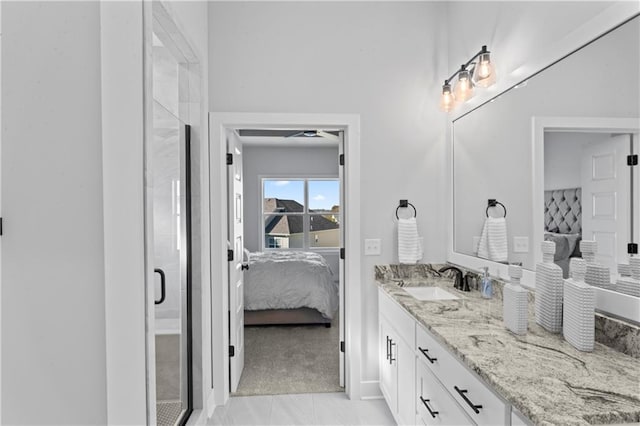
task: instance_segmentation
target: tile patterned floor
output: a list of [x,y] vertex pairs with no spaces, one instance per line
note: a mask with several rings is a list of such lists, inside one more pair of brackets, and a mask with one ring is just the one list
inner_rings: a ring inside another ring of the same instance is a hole
[[157,401],[156,408],[157,424],[163,426],[174,426],[176,423],[182,411],[182,406],[181,401]]
[[232,397],[226,406],[217,408],[207,424],[211,426],[226,425],[232,426],[295,425],[395,425],[393,418],[384,400],[349,400],[344,393],[317,393],[313,394],[298,394],[240,397]]

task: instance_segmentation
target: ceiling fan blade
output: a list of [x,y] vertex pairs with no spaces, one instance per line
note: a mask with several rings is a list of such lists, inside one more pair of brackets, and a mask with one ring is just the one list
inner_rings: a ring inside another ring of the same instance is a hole
[[287,136],[285,136],[285,139],[289,138],[304,137],[305,135],[305,131],[301,131]]
[[323,138],[334,141],[338,142],[339,141],[339,137],[331,133],[326,132],[321,130],[317,130],[316,132],[317,136],[323,137]]

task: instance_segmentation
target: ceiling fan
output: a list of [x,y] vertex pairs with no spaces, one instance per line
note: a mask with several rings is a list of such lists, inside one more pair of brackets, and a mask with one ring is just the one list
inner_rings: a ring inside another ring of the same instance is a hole
[[305,137],[321,137],[333,141],[338,142],[340,138],[336,135],[322,130],[304,130],[298,132],[291,135],[286,136],[286,138]]

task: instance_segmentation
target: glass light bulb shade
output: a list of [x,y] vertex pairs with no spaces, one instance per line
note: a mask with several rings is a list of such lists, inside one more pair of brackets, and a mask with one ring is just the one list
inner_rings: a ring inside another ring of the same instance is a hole
[[478,86],[486,88],[494,84],[496,80],[496,75],[494,63],[490,59],[489,53],[485,53],[480,55],[477,64],[474,69],[473,76],[473,82]]
[[450,86],[444,86],[440,101],[440,109],[445,112],[449,112],[456,106],[456,102],[455,97],[451,90]]
[[457,82],[454,88],[454,93],[455,99],[459,102],[463,102],[470,99],[474,96],[474,89],[473,84],[471,80],[469,72],[464,70],[459,73]]

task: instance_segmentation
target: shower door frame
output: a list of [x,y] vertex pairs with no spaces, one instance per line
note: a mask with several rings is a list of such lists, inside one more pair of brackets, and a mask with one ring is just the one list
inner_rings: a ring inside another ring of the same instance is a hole
[[[189,100],[185,102],[188,106],[192,99],[190,84],[198,84],[189,67],[198,66],[198,58],[168,9],[159,1],[143,2],[144,60],[144,104],[145,136],[144,140],[145,180],[145,245],[147,249],[145,255],[146,331],[146,402],[147,424],[157,424],[156,368],[155,355],[155,286],[154,263],[153,242],[153,183],[151,182],[152,152],[150,145],[153,141],[153,63],[152,41],[153,33],[164,35],[162,42],[177,56],[176,61],[181,67],[177,80],[186,79],[189,85],[186,91]],[[193,342],[193,264],[191,185],[192,178],[191,155],[191,112],[187,106],[186,120],[180,112],[178,119],[181,124],[180,135],[184,134],[184,140],[180,140],[181,150],[184,154],[180,167],[184,167],[184,189],[185,239],[184,243],[188,247],[185,262],[186,282],[185,303],[181,302],[182,318],[187,325],[181,329],[186,335],[186,348],[183,347],[181,336],[180,350],[181,356],[186,356],[186,397],[186,409],[177,420],[177,424],[184,425],[191,419],[195,409],[193,366],[194,361]],[[185,378],[180,374],[180,388]],[[151,194],[146,193],[151,189]]]

